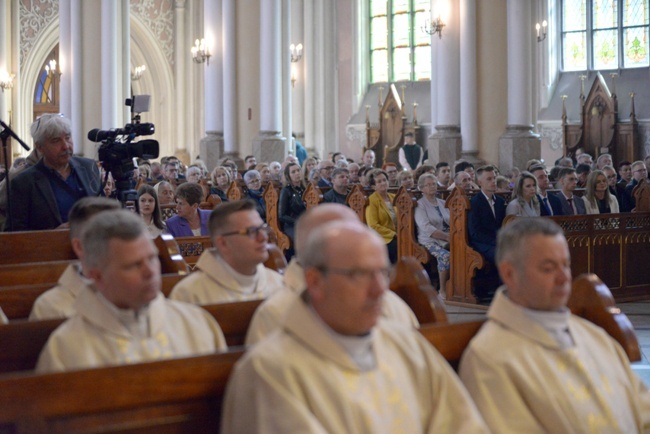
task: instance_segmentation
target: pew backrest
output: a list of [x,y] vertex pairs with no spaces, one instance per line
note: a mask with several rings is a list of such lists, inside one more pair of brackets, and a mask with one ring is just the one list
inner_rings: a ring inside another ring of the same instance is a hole
[[32,231],[16,232],[0,232],[0,265],[53,261],[72,260],[77,258],[71,246],[69,232],[66,228],[62,230]]
[[365,210],[368,204],[368,197],[365,192],[363,187],[359,184],[355,184],[350,192],[347,197],[346,203],[357,215],[362,223],[366,224],[365,214]]
[[287,235],[283,233],[280,227],[279,216],[279,190],[273,183],[269,183],[264,191],[263,196],[266,206],[266,221],[268,225],[275,233],[278,248],[283,252],[287,250],[291,247],[291,241]]

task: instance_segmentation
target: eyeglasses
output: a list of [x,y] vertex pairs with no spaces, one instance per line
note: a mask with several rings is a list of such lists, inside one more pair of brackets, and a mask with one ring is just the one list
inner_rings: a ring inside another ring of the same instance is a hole
[[347,277],[353,282],[358,285],[362,285],[369,284],[377,275],[383,282],[388,282],[390,274],[390,267],[376,269],[356,268],[344,269],[346,268],[339,268],[319,267],[318,269],[325,274],[335,274]]
[[636,173],[643,172],[647,172],[647,169],[646,168],[643,168],[635,170],[632,172]]
[[240,230],[226,233],[219,235],[223,236],[242,235],[246,236],[251,239],[257,239],[259,233],[263,233],[268,235],[270,229],[267,224],[263,224],[259,226],[255,226]]
[[261,182],[261,179],[257,178],[258,179],[252,179],[247,182],[249,183],[256,183]]
[[36,128],[35,128],[34,132],[38,131],[40,126],[41,120],[48,120],[55,117],[64,117],[64,115],[60,113],[48,113],[40,116],[37,120]]

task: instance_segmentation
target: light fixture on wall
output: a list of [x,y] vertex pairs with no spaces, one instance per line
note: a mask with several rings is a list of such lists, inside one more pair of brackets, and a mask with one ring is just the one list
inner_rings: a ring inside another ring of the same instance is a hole
[[15,78],[15,74],[10,74],[6,71],[2,71],[0,74],[0,87],[3,93],[5,89],[12,89],[13,87],[13,79]]
[[294,63],[300,61],[303,55],[303,47],[302,43],[296,44],[298,45],[292,44],[290,46],[291,62]]
[[446,24],[442,20],[440,15],[434,20],[431,14],[427,12],[424,24],[422,26],[422,31],[430,35],[438,34],[440,40],[442,37],[442,31]]
[[131,77],[132,81],[138,81],[146,70],[146,66],[144,65],[140,65],[135,68],[133,72],[131,72]]
[[57,76],[59,77],[59,79],[62,74],[61,69],[57,69],[57,62],[55,59],[51,59],[46,65],[45,67],[45,71],[47,72],[48,77],[52,78],[53,76]]
[[545,40],[547,36],[547,28],[548,24],[546,20],[542,20],[541,26],[540,23],[536,23],[535,28],[536,28],[537,38],[537,42],[541,42]]
[[211,56],[209,49],[204,38],[196,39],[194,45],[191,49],[192,57],[195,63],[206,63],[209,67],[209,59]]

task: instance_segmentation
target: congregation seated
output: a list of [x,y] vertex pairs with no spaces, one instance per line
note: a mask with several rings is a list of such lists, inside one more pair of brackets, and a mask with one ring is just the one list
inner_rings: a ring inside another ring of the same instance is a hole
[[603,171],[596,169],[590,173],[586,181],[585,191],[583,198],[585,206],[586,214],[600,214],[619,213],[619,206],[618,201],[615,195],[611,193],[607,177]]
[[319,175],[319,180],[317,185],[319,188],[328,187],[332,187],[331,177],[335,166],[333,162],[329,160],[323,160],[318,163],[317,167]]
[[348,169],[342,168],[335,168],[332,173],[332,188],[323,195],[323,202],[330,203],[337,203],[345,205],[346,203],[348,191],[348,187],[350,180],[350,173]]
[[249,200],[242,200],[224,203],[213,210],[209,217],[209,229],[213,248],[204,250],[196,264],[196,270],[177,284],[170,294],[170,298],[200,305],[249,300],[264,298],[282,288],[282,275],[263,266],[269,255],[267,248],[268,228],[257,212],[255,203]]
[[126,210],[103,211],[91,218],[84,227],[81,240],[84,254],[84,265],[93,282],[91,287],[82,289],[75,302],[76,314],[61,325],[50,337],[38,360],[36,372],[46,372],[81,369],[109,365],[116,365],[223,351],[227,349],[224,336],[216,321],[205,311],[195,306],[166,299],[161,292],[160,262],[153,242],[148,236],[146,228],[139,217]]
[[636,206],[636,204],[633,192],[636,186],[643,180],[648,178],[648,169],[643,161],[639,160],[632,163],[631,167],[632,177],[630,182],[625,187],[623,198],[620,208],[621,208],[621,212],[632,212]]
[[[285,235],[293,242],[295,229],[295,224],[298,218],[306,209],[306,205],[303,199],[303,195],[305,190],[305,186],[302,181],[302,176],[299,165],[295,163],[290,163],[285,166],[283,173],[284,175],[284,186],[280,193],[278,208],[278,217],[280,224],[280,228]],[[333,169],[333,163],[329,162],[329,163]]]
[[365,217],[367,225],[381,236],[387,246],[390,263],[397,263],[397,241],[396,222],[397,218],[395,209],[393,203],[395,195],[388,192],[389,184],[389,180],[387,172],[381,169],[373,169],[367,176],[369,185],[374,191],[368,198],[368,205],[365,211]]
[[398,186],[406,188],[408,190],[413,189],[415,185],[414,178],[414,172],[410,170],[404,170],[406,171],[401,171],[398,175]]
[[438,181],[435,176],[429,173],[424,173],[418,180],[418,189],[422,192],[422,196],[418,201],[414,214],[417,231],[418,243],[424,246],[430,254],[436,258],[440,284],[439,289],[440,294],[445,294],[450,268],[450,238],[449,233],[450,229],[449,222],[450,213],[443,200],[436,197],[438,188]]
[[488,432],[483,420],[457,377],[445,360],[416,330],[381,318],[381,298],[388,290],[389,263],[384,241],[373,231],[357,222],[335,221],[310,234],[299,257],[305,273],[306,290],[288,306],[281,328],[251,348],[236,364],[229,379],[222,414],[221,433],[262,432],[466,432],[477,433]]
[[506,215],[510,215],[530,217],[539,217],[541,214],[540,203],[537,194],[538,189],[537,178],[528,171],[523,171],[517,179],[513,193],[513,199],[508,204],[506,208]]
[[263,221],[266,222],[266,205],[263,197],[264,191],[262,184],[262,176],[257,170],[251,169],[246,172],[243,177],[247,187],[246,195],[256,204],[256,208]]
[[468,232],[470,245],[488,261],[493,264],[495,263],[495,257],[497,233],[502,224],[506,211],[506,205],[504,200],[496,194],[496,173],[493,166],[483,166],[477,171],[478,181],[480,191],[470,200],[471,208],[468,215]]
[[560,189],[560,191],[557,196],[560,202],[562,210],[562,215],[582,215],[586,214],[586,209],[583,198],[574,194],[577,187],[577,178],[575,169],[571,168],[562,168],[558,174],[558,178]]
[[146,183],[140,186],[137,192],[138,199],[137,208],[139,213],[148,229],[151,238],[155,238],[163,233],[167,233],[166,223],[162,221],[162,215],[158,196],[154,188]]
[[215,194],[219,196],[223,202],[227,202],[228,200],[227,192],[230,187],[232,180],[231,175],[229,169],[223,166],[218,166],[213,169],[211,174],[212,186],[210,190],[210,194]]
[[464,171],[460,171],[455,174],[453,178],[453,182],[447,187],[448,191],[452,191],[457,186],[464,190],[467,195],[470,191],[474,189],[474,183],[472,182],[472,178],[470,174]]
[[208,221],[211,211],[198,208],[204,197],[203,189],[199,184],[186,182],[178,186],[175,193],[177,214],[165,221],[169,234],[175,237],[200,236],[208,235]]
[[569,248],[561,228],[550,219],[519,219],[500,230],[497,259],[500,274],[504,284],[498,291],[488,311],[488,320],[471,342],[461,358],[459,374],[493,433],[518,433],[547,432],[551,433],[596,432],[639,433],[650,430],[650,391],[632,371],[624,350],[605,331],[585,320],[572,315],[566,305],[571,292],[571,274]]
[[[296,255],[291,261],[285,271],[283,277],[284,287],[264,301],[256,311],[248,330],[246,338],[246,345],[251,345],[260,341],[274,331],[280,329],[282,320],[293,300],[297,299],[306,288],[306,284],[303,268],[300,264],[300,255],[305,249],[306,242],[310,234],[315,232],[328,223],[336,221],[342,221],[361,224],[357,216],[349,207],[338,204],[322,204],[305,212],[298,220],[296,228]],[[419,324],[413,312],[405,302],[392,291],[386,291],[382,301],[382,316],[409,326],[418,327]]]
[[175,205],[174,189],[168,181],[163,180],[155,184],[154,188],[158,196],[160,205]]
[[550,185],[550,181],[546,169],[543,165],[533,165],[530,169],[530,171],[537,180],[537,187],[538,189],[537,198],[540,204],[540,216],[546,216],[563,215],[561,203],[555,194],[546,193]]
[[359,183],[359,174],[361,167],[358,163],[353,162],[348,165],[349,177],[349,183],[350,183],[354,184]]
[[35,301],[28,320],[40,320],[72,317],[75,313],[75,302],[80,293],[86,288],[89,282],[88,276],[84,276],[82,265],[84,261],[84,253],[81,238],[84,227],[91,217],[101,212],[120,209],[120,202],[111,199],[98,197],[87,197],[81,199],[74,204],[70,211],[69,218],[70,229],[69,233],[71,247],[79,259],[68,265],[55,286],[42,294]]

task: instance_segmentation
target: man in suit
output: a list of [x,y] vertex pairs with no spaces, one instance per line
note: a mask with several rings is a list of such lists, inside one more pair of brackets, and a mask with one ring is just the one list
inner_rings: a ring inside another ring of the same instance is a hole
[[59,114],[45,114],[38,118],[32,125],[30,129],[36,148],[42,157],[37,163],[11,180],[11,213],[8,220],[7,230],[14,231],[55,229],[67,223],[69,211],[77,200],[87,196],[97,196],[102,191],[99,170],[95,160],[73,156],[73,146],[70,121]]
[[332,174],[335,167],[333,162],[329,160],[322,160],[318,165],[319,175],[320,173],[320,179],[318,182],[318,188],[327,187],[332,187]]
[[542,165],[536,165],[531,167],[530,171],[537,180],[539,193],[537,195],[540,202],[540,206],[541,216],[563,215],[561,203],[557,196],[550,194],[546,194],[550,184],[548,175],[544,166]]
[[648,172],[644,162],[639,160],[631,164],[632,177],[631,182],[628,183],[625,188],[621,203],[621,212],[631,212],[636,206],[634,197],[633,196],[633,190],[642,180],[648,177]]
[[486,260],[495,265],[495,254],[496,248],[497,232],[501,226],[505,216],[506,206],[505,200],[495,195],[497,187],[496,182],[496,174],[494,166],[483,166],[477,170],[478,182],[480,190],[471,201],[471,208],[469,212],[469,237],[470,245],[477,251],[483,255]]
[[583,198],[575,195],[574,192],[577,186],[577,180],[576,170],[572,168],[562,168],[558,175],[559,183],[561,191],[557,196],[561,204],[563,215],[581,215],[586,214],[586,210]]

